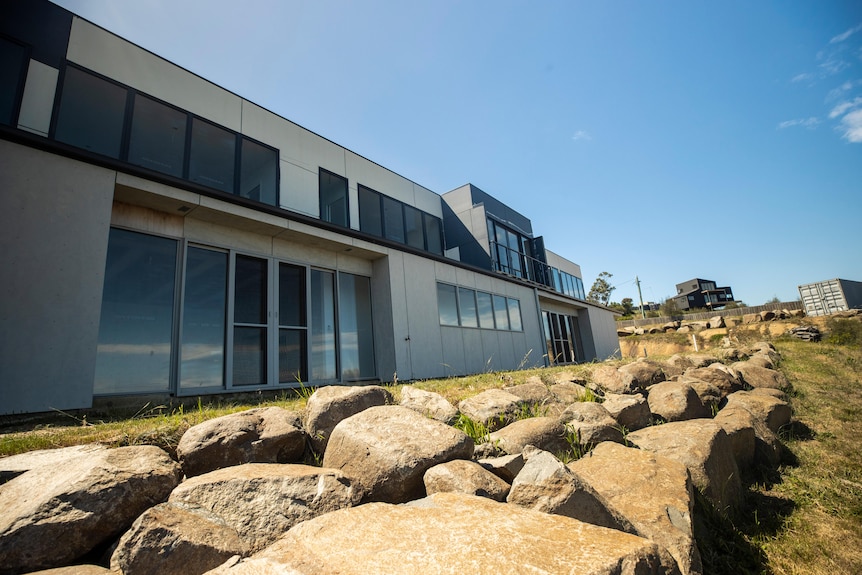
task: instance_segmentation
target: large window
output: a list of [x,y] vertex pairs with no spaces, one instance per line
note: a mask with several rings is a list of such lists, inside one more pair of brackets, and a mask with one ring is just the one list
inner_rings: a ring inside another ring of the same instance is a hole
[[264,259],[238,255],[235,260],[234,293],[233,362],[233,385],[239,386],[248,385],[261,385],[266,384],[268,304],[268,262]]
[[178,177],[183,177],[185,155],[187,114],[141,95],[136,95],[132,120],[128,159],[131,163]]
[[283,383],[307,382],[307,309],[306,286],[306,269],[301,266],[279,263],[278,288],[279,297],[278,304],[278,382]]
[[532,273],[530,246],[530,239],[514,231],[491,219],[487,219],[487,225],[489,242],[493,264],[497,271],[521,278],[536,279],[529,277]]
[[199,185],[274,206],[278,206],[278,151],[202,119],[72,65],[66,65],[58,112],[53,134],[56,140],[157,172],[191,181]]
[[177,261],[177,241],[118,229],[111,229],[109,236],[98,343],[94,392],[98,394],[112,394],[169,391],[171,379],[171,358]]
[[364,232],[436,254],[443,255],[442,223],[440,219],[416,208],[384,195],[360,184],[358,188],[359,204],[360,230]]
[[27,61],[26,57],[27,51],[25,47],[0,37],[0,124],[14,125],[16,120],[18,104],[22,93]]
[[336,333],[335,300],[334,273],[320,270],[311,270],[311,312],[312,316],[311,327],[311,374],[312,380],[321,382],[332,381],[337,378],[338,368],[336,361]]
[[349,212],[348,205],[348,184],[346,179],[323,169],[319,169],[319,178],[320,219],[344,227],[348,227],[348,216]]
[[93,75],[74,67],[68,66],[65,72],[55,134],[55,138],[59,141],[103,155],[120,159],[127,96],[128,92],[126,88]]
[[512,331],[523,331],[523,326],[519,300],[499,295],[438,282],[437,288],[439,320],[441,325]]
[[340,272],[338,276],[339,284],[339,325],[342,379],[353,380],[373,378],[376,374],[374,351],[372,313],[371,306],[371,280],[366,277]]

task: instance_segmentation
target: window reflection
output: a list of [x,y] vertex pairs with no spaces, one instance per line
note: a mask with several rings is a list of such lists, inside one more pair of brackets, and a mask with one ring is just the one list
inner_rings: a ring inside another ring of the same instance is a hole
[[143,96],[137,95],[135,100],[129,148],[129,162],[150,169],[178,177],[183,177],[187,114]]
[[180,386],[184,389],[224,386],[225,334],[227,289],[227,253],[193,247],[189,247],[187,252],[183,308]]
[[329,381],[337,378],[335,328],[334,273],[317,270],[312,270],[311,275],[311,347],[311,380],[316,381]]
[[234,133],[194,117],[192,124],[192,135],[189,170],[189,180],[229,193],[234,193],[235,154],[236,138]]
[[369,278],[341,272],[339,276],[339,324],[342,378],[347,380],[351,379],[370,378],[376,375],[374,355],[373,326],[371,308],[371,283]]
[[117,229],[110,229],[98,342],[94,393],[106,394],[168,391],[170,383],[170,366],[176,268],[177,244],[174,240]]
[[97,153],[119,159],[120,154],[127,94],[127,89],[68,65],[65,73],[55,135],[56,140]]

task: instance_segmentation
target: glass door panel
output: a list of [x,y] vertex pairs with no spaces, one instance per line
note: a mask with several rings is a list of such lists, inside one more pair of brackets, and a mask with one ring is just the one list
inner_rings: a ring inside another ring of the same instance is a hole
[[238,255],[235,259],[234,286],[233,368],[233,386],[254,385],[262,385],[267,383],[267,332],[268,260]]
[[373,327],[371,308],[371,287],[369,278],[341,272],[339,276],[339,330],[340,338],[342,379],[351,380],[374,377],[376,373],[374,356]]
[[279,262],[278,285],[278,379],[279,383],[303,383],[307,381],[307,324],[306,271],[304,267]]
[[193,247],[187,249],[185,283],[183,302],[182,337],[180,363],[180,387],[184,390],[224,386],[225,338],[228,260],[228,253]]
[[335,320],[334,273],[317,270],[311,270],[311,277],[311,380],[315,382],[330,381],[337,379]]

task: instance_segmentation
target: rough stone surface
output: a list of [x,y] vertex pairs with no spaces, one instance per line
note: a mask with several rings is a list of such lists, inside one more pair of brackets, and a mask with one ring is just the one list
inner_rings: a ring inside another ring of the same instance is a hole
[[354,485],[354,481],[337,470],[297,464],[274,464],[252,463],[218,470],[186,480],[171,493],[169,502],[204,508],[220,518],[238,533],[250,550],[254,551],[262,549],[295,524],[328,512],[357,504],[360,494]]
[[481,466],[506,482],[510,484],[521,470],[525,462],[521,453],[514,455],[509,455],[479,459],[478,462]]
[[719,389],[723,397],[735,392],[743,389],[743,383],[742,379],[737,372],[720,363],[714,363],[707,367],[687,369],[680,380],[689,383],[693,380],[703,381],[711,384]]
[[111,557],[111,569],[124,575],[197,575],[219,566],[234,555],[245,555],[249,550],[235,529],[213,514],[205,510],[174,503],[163,503],[147,510],[136,519],[129,531],[124,534]]
[[505,391],[518,397],[525,403],[536,406],[541,406],[546,404],[551,401],[553,397],[548,387],[543,383],[534,381],[518,385],[504,388]]
[[32,572],[28,575],[117,575],[116,572],[97,565],[88,565],[78,565],[42,570],[36,572]]
[[702,574],[701,560],[693,533],[692,517],[694,509],[693,486],[687,469],[683,464],[647,451],[625,447],[614,443],[607,442],[598,445],[590,454],[571,463],[567,466],[587,482],[633,525],[638,535],[649,539],[668,549],[676,560],[683,575]]
[[619,394],[626,394],[635,393],[640,387],[635,376],[630,373],[623,372],[613,366],[601,365],[593,370],[590,379],[602,389],[607,392]]
[[0,486],[0,572],[26,572],[67,565],[96,547],[120,535],[144,510],[165,500],[180,480],[181,468],[162,450],[153,446],[132,446],[114,449],[98,450],[46,466],[37,467]]
[[524,454],[526,460],[525,465],[512,484],[507,500],[508,503],[552,514],[562,515],[603,527],[634,533],[634,527],[591,486],[550,453],[529,447]]
[[752,414],[740,406],[734,407],[726,406],[715,415],[713,421],[722,427],[730,440],[733,452],[739,468],[744,469],[749,468],[755,459],[755,420]]
[[44,466],[52,466],[77,456],[91,454],[108,448],[98,444],[89,444],[53,449],[36,450],[16,455],[0,458],[0,485],[27,471]]
[[640,429],[651,424],[652,417],[647,400],[643,396],[639,395],[605,394],[605,401],[601,404],[616,421],[621,426],[630,431]]
[[519,420],[490,434],[489,438],[492,445],[504,454],[520,454],[528,444],[553,453],[565,452],[570,447],[566,440],[566,428],[557,418],[549,417],[536,417]]
[[629,434],[627,440],[638,447],[681,462],[688,468],[695,486],[700,488],[719,510],[734,511],[741,502],[742,488],[739,472],[730,439],[719,424],[710,419],[693,419],[649,427]]
[[746,384],[751,387],[756,388],[770,388],[785,391],[790,388],[789,383],[784,375],[778,371],[750,364],[750,360],[745,362],[739,362],[735,363],[731,366],[738,371]]
[[426,416],[445,423],[450,424],[456,420],[458,416],[458,409],[441,395],[437,393],[419,389],[412,386],[404,386],[401,390],[401,396],[400,405],[414,410]]
[[252,409],[207,420],[188,429],[183,435],[177,447],[177,455],[186,477],[191,477],[225,467],[253,462],[270,463],[284,463],[296,461],[302,457],[305,447],[305,434],[295,413],[276,407]]
[[697,395],[704,409],[701,413],[701,417],[707,417],[716,412],[723,398],[723,395],[719,388],[711,383],[700,380],[687,380],[681,383],[689,384]]
[[750,393],[742,391],[728,396],[725,408],[729,407],[738,406],[748,411],[758,420],[764,423],[772,432],[777,433],[781,427],[790,423],[792,412],[790,404],[777,398],[767,395]]
[[423,480],[427,495],[443,492],[453,492],[490,498],[496,501],[505,501],[510,488],[508,483],[486,469],[478,463],[464,460],[453,460],[430,468],[425,473]]
[[474,421],[481,423],[493,430],[503,426],[514,420],[524,402],[520,397],[500,389],[489,389],[460,402],[458,408],[461,413]]
[[636,536],[587,524],[573,519],[510,506],[483,498],[451,493],[439,493],[406,506],[375,503],[336,512],[298,525],[267,550],[242,561],[234,560],[213,571],[209,575],[359,575],[392,573],[418,575],[464,572],[477,573],[540,573],[546,575],[652,575],[678,573],[673,559],[667,551],[654,543]]
[[704,406],[698,395],[691,385],[678,381],[669,381],[654,385],[649,389],[648,402],[651,413],[667,422],[680,421],[711,416],[711,413]]
[[573,403],[583,401],[588,392],[587,387],[575,382],[563,382],[551,386],[550,391],[557,400],[559,402],[567,405]]
[[340,421],[371,407],[392,404],[392,397],[390,392],[381,386],[327,386],[318,389],[308,398],[306,409],[307,413],[305,427],[313,447],[319,453],[324,453],[332,431]]
[[566,425],[570,440],[577,439],[578,445],[587,446],[599,443],[603,441],[614,441],[619,443],[623,442],[622,430],[619,424],[613,419],[608,411],[601,404],[593,402],[583,402],[570,405],[558,419]]
[[645,389],[651,385],[665,381],[666,377],[664,372],[660,363],[642,358],[634,362],[626,364],[618,368],[621,373],[632,375],[635,379],[637,387]]
[[363,502],[380,501],[399,503],[424,496],[423,476],[429,467],[455,459],[471,459],[475,445],[468,436],[459,430],[400,406],[381,406],[370,408],[342,421],[333,431],[323,461],[323,466],[342,470],[345,474],[359,482],[364,492]]

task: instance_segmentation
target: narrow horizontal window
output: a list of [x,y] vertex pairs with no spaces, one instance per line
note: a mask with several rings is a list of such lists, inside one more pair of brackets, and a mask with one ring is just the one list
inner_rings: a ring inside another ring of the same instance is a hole
[[207,122],[194,117],[192,125],[192,137],[190,155],[189,179],[194,182],[229,193],[234,193],[236,134]]
[[127,95],[129,90],[120,86],[74,67],[68,65],[65,73],[54,139],[95,153],[120,159]]
[[177,177],[183,177],[186,139],[187,114],[139,94],[135,96],[129,147],[128,161],[133,164]]

